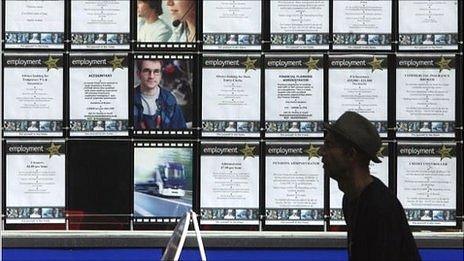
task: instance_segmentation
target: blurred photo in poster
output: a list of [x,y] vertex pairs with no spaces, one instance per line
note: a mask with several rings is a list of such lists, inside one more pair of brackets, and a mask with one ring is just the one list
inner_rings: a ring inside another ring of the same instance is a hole
[[188,142],[151,143],[141,142],[134,142],[134,218],[137,223],[174,223],[192,208],[193,176],[194,169],[193,162],[193,144]]
[[133,103],[133,121],[134,131],[137,133],[153,132],[170,130],[175,131],[192,130],[195,117],[194,113],[193,78],[194,63],[192,55],[179,55],[177,59],[172,59],[172,56],[153,56],[148,60],[145,55],[137,55],[134,64]]

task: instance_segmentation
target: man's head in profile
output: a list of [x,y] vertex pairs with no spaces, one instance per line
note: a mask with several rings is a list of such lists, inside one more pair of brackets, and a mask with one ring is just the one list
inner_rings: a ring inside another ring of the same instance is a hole
[[343,114],[333,125],[326,125],[327,133],[322,151],[322,160],[324,164],[324,168],[330,177],[338,182],[340,189],[345,193],[348,191],[344,184],[349,184],[354,178],[352,173],[360,170],[369,172],[369,164],[371,160],[377,163],[381,162],[377,155],[381,145],[381,139],[374,125],[364,117],[357,113],[348,111]]

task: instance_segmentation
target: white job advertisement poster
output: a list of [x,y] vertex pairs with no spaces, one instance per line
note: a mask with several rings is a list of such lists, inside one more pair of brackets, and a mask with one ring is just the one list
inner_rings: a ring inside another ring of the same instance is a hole
[[456,55],[441,55],[443,56],[421,54],[423,55],[398,55],[396,65],[396,137],[455,137],[455,116],[456,94]]
[[324,82],[323,56],[319,55],[314,56],[292,55],[266,55],[264,64],[265,72],[265,123],[266,137],[323,137]]
[[201,224],[226,225],[258,225],[259,207],[259,154],[260,148],[258,142],[229,142],[225,143],[213,142],[205,142],[201,144],[200,175],[200,192]]
[[228,0],[205,0],[203,3],[203,48],[206,50],[261,50],[261,40],[262,0],[236,0],[232,1]]
[[55,223],[65,223],[64,213],[65,207],[65,145],[64,140],[46,141],[41,141],[11,140],[6,142],[5,150],[6,158],[5,164],[6,174],[5,178],[6,198],[6,224],[32,224]]
[[305,1],[297,0],[274,0],[270,2],[270,15],[271,19],[270,24],[271,49],[276,50],[294,49],[303,50],[325,50],[329,49],[330,13],[330,0],[309,0]]
[[130,0],[71,0],[71,49],[129,49],[130,33]]
[[399,0],[399,50],[458,50],[458,0],[438,0],[434,1],[426,0]]
[[18,136],[38,136],[59,137],[63,136],[63,58],[62,54],[5,54],[3,64],[4,75],[3,80],[4,91],[3,116],[3,132],[5,137]]
[[324,206],[324,172],[319,149],[322,144],[321,142],[305,143],[286,143],[268,142],[265,148],[265,169],[265,193],[266,225],[324,225],[324,216],[323,212]]
[[74,54],[70,56],[69,67],[70,80],[69,92],[70,114],[70,136],[128,136],[128,107],[129,103],[128,92],[128,58],[126,54],[101,55],[79,54]]
[[340,49],[387,50],[391,50],[392,28],[392,0],[372,0],[368,1],[354,0],[334,0],[333,5],[333,49]]
[[375,126],[381,137],[387,137],[387,113],[388,104],[387,100],[388,92],[388,61],[387,56],[381,55],[335,55],[329,57],[329,121],[333,122],[346,111],[354,111],[362,115],[371,121]]
[[202,61],[202,137],[259,137],[260,125],[261,58],[259,55],[240,56],[232,56],[204,55]]
[[5,2],[5,48],[19,48],[60,49],[64,48],[65,9],[65,0],[9,0]]
[[[339,189],[337,181],[330,179],[330,225],[346,225],[344,218],[342,207],[343,192]],[[370,162],[369,168],[371,175],[377,178],[388,187],[389,185],[389,148],[387,143],[383,143],[380,149],[377,154],[377,157],[383,162],[379,163]]]
[[456,208],[457,170],[456,143],[399,143],[397,147],[397,195],[406,212],[406,216],[411,226],[456,226]]

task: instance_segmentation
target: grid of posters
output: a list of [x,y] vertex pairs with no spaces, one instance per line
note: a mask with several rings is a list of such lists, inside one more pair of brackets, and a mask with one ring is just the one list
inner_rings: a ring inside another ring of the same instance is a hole
[[202,137],[259,137],[260,123],[261,57],[258,55],[250,55],[246,56],[238,55],[204,55],[202,59]]
[[456,181],[457,169],[456,144],[452,143],[435,144],[429,143],[399,143],[397,149],[397,195],[406,212],[406,216],[411,226],[456,226],[456,193],[457,185]]
[[262,0],[236,0],[232,1],[228,0],[215,0],[213,1],[204,1],[203,10],[203,49],[208,50],[261,50],[261,24],[262,4]]
[[[455,185],[463,179],[460,175],[462,132],[462,53],[462,15],[464,4],[456,0],[151,0],[8,0],[1,2],[4,8],[2,86],[3,111],[2,116],[3,151],[6,224],[65,224],[65,211],[70,211],[67,228],[136,229],[171,228],[187,210],[201,212],[201,223],[205,228],[220,229],[222,225],[253,229],[261,225],[270,230],[320,229],[321,225],[345,225],[342,210],[342,194],[335,181],[324,177],[319,152],[324,136],[324,123],[332,123],[346,111],[359,112],[374,124],[384,143],[379,153],[383,163],[369,165],[372,174],[397,191],[412,226],[460,226],[462,188]],[[93,193],[108,192],[102,199],[90,200]],[[388,138],[399,138],[398,150],[393,149],[394,143]],[[106,175],[114,176],[113,182],[108,184]],[[65,162],[65,144],[67,153],[70,162]]]
[[399,50],[458,50],[458,0],[435,1],[421,0],[399,0],[399,16],[398,20],[399,26]]
[[337,0],[333,2],[333,49],[340,49],[387,50],[391,50],[392,16],[392,0],[355,1],[351,0]]
[[397,56],[396,97],[396,137],[454,137],[455,133],[456,78],[456,57],[453,55],[407,55]]
[[334,55],[329,57],[329,122],[333,122],[346,111],[354,111],[361,114],[372,122],[376,127],[381,137],[387,137],[388,101],[387,102],[388,91],[388,61],[387,56],[381,55]]
[[323,144],[319,142],[307,143],[287,143],[267,142],[265,149],[266,160],[265,183],[265,193],[266,225],[324,225],[324,173],[319,148]]
[[196,42],[199,38],[197,32],[197,26],[198,0],[178,0],[174,1],[170,0],[168,1],[131,1],[132,5],[136,5],[136,29],[136,40],[138,48],[191,48],[196,47]]
[[191,134],[195,120],[194,109],[194,82],[193,78],[194,72],[194,59],[193,55],[145,55],[139,54],[135,55],[134,70],[135,76],[132,90],[133,102],[133,107],[132,109],[134,130],[136,134],[155,134],[160,135],[187,134]]
[[[338,187],[337,181],[330,179],[330,197],[330,225],[346,225],[343,212],[342,207],[343,192]],[[383,143],[377,155],[377,157],[383,162],[379,163],[370,162],[369,168],[371,175],[377,178],[381,181],[388,187],[389,185],[389,146],[387,143]]]
[[274,0],[270,2],[270,17],[272,17],[270,22],[271,44],[271,49],[278,50],[310,50],[308,49],[320,50],[329,49],[330,13],[330,0],[324,0],[294,1],[282,0]]
[[124,54],[102,55],[78,54],[74,54],[70,56],[69,66],[70,80],[69,102],[70,108],[70,136],[128,136],[128,130],[128,57]]
[[323,137],[324,97],[324,85],[323,56],[281,55],[266,55],[264,67],[265,71],[265,137]]
[[130,31],[130,1],[126,0],[71,0],[71,49],[129,49]]
[[258,225],[259,193],[259,164],[260,160],[259,155],[260,148],[258,142],[202,142],[200,150],[200,201],[201,217],[200,224],[221,225]]
[[60,49],[64,49],[65,7],[65,0],[45,0],[41,1],[31,0],[7,0],[5,4],[5,48],[21,48]]
[[5,174],[6,186],[6,224],[32,224],[55,223],[65,223],[64,213],[65,205],[65,145],[64,140],[42,141],[10,140],[5,143],[5,160],[6,170]]
[[194,166],[193,143],[177,141],[167,142],[157,141],[159,142],[139,141],[141,142],[134,142],[134,220],[137,223],[176,223],[185,213],[190,211],[192,207],[193,184]]
[[4,63],[3,94],[5,98],[3,106],[3,133],[5,137],[18,136],[52,136],[59,137],[63,135],[63,58],[62,54],[6,54],[4,57]]

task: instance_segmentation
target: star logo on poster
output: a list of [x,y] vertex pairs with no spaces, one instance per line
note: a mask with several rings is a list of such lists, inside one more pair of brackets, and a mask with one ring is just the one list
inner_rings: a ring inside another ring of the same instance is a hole
[[314,147],[313,144],[310,144],[310,147],[304,151],[304,152],[308,154],[308,159],[309,161],[312,157],[316,157],[317,158],[321,156],[317,153],[319,152],[319,147]]
[[47,71],[49,71],[51,69],[58,69],[57,63],[59,60],[59,58],[53,58],[50,54],[48,58],[44,63],[46,66],[47,64]]
[[309,73],[311,70],[317,70],[319,69],[317,65],[319,61],[319,59],[313,59],[311,56],[308,61],[305,64],[307,67]]
[[383,70],[382,68],[382,64],[384,60],[382,59],[376,59],[378,58],[374,56],[372,61],[368,63],[372,68],[372,72],[373,72],[378,69],[379,70]]
[[449,65],[451,61],[451,59],[445,59],[443,55],[440,60],[436,63],[439,67],[440,68],[439,70],[440,74],[444,69],[451,70],[450,65]]
[[49,158],[50,158],[55,155],[60,155],[59,151],[61,147],[61,145],[56,145],[53,143],[51,143],[49,148],[45,149],[49,152]]
[[257,59],[252,59],[249,57],[246,58],[248,59],[244,62],[242,62],[242,65],[246,66],[245,67],[245,73],[249,71],[247,70],[256,70],[256,68],[255,64],[257,61]]
[[124,59],[123,57],[121,58],[119,58],[115,55],[114,54],[113,60],[108,61],[108,63],[112,65],[112,70],[119,69],[117,68],[123,69],[122,63]]
[[384,157],[383,154],[384,149],[385,151],[385,146],[381,146],[379,150],[376,155],[378,158],[383,158]]
[[440,149],[439,151],[440,155],[440,160],[443,160],[445,158],[450,158],[451,160],[451,152],[452,148],[447,148],[444,144]]
[[245,147],[239,151],[242,153],[243,153],[243,159],[247,159],[245,158],[250,157],[254,158],[254,151],[256,147],[253,146],[253,147],[248,146],[248,144],[245,144]]

